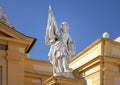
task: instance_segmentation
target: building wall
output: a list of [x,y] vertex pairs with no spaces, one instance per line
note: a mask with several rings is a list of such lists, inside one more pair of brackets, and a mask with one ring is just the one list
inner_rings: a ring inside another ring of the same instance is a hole
[[[75,58],[74,57],[71,63],[70,62],[70,67],[75,68],[75,70],[73,72],[76,78],[80,79],[81,80],[81,84],[84,85],[119,85],[120,81],[119,83],[120,77],[120,62],[119,64],[120,60],[120,43],[112,40],[110,39],[106,39],[102,38],[104,39],[99,39],[89,46],[84,50],[78,54]],[[96,68],[95,66],[97,66],[97,70]]]
[[100,65],[99,64],[97,65],[92,67],[81,72],[80,75],[81,85],[100,85]]
[[36,60],[28,57],[26,53],[25,53],[23,49],[21,51],[21,49],[23,45],[22,45],[15,43],[7,43],[2,41],[1,43],[0,41],[0,45],[8,45],[8,49],[7,50],[3,50],[1,47],[0,52],[0,69],[2,70],[2,74],[0,78],[3,78],[0,81],[2,81],[2,85],[17,85],[15,84],[20,85],[41,85],[42,81],[43,81],[50,77],[51,75],[52,77],[52,64],[51,66],[50,62],[41,60]]
[[0,85],[6,85],[7,83],[7,65],[6,52],[5,50],[0,50],[0,66],[2,73],[0,76],[1,76],[0,82],[1,80],[2,82],[1,81],[2,84]]
[[77,55],[73,58],[69,66],[70,66],[70,68],[74,69],[74,70],[80,67],[90,61],[97,57],[97,56],[102,55],[102,42],[101,41],[103,40],[99,39],[95,42],[95,43],[89,46]]
[[103,80],[103,84],[106,85],[119,85],[120,84],[119,80],[120,82],[120,42],[115,41],[108,39],[105,40],[104,55],[104,68],[103,75],[104,73]]
[[105,59],[104,68],[104,78],[103,76],[104,80],[104,85],[119,85],[120,84],[119,80],[120,82],[120,59],[119,58],[109,57],[105,57],[104,61]]
[[25,61],[24,73],[25,75],[24,76],[25,80],[24,78],[24,84],[27,85],[41,85],[43,81],[44,81],[48,78],[52,76],[52,65],[47,61],[37,60],[29,58],[26,58]]

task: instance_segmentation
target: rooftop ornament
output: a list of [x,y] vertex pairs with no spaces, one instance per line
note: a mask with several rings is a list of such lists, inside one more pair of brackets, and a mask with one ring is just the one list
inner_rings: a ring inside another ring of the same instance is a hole
[[103,38],[109,38],[109,34],[110,33],[107,32],[103,33]]
[[13,28],[16,28],[13,26],[8,22],[7,15],[3,14],[3,10],[4,9],[0,8],[0,22],[1,22]]

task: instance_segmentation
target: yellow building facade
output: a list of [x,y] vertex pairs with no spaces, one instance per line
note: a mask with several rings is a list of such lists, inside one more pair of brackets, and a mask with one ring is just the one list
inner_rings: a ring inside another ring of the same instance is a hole
[[36,40],[35,38],[29,37],[19,32],[10,26],[1,22],[0,23],[0,85],[120,85],[120,38],[116,39],[117,40],[112,40],[108,38],[101,38],[97,40],[77,55],[74,57],[69,65],[69,67],[73,69],[73,72],[74,78],[58,77],[56,77],[52,76],[52,66],[49,61],[38,60],[30,58],[28,54],[30,50],[34,44]]

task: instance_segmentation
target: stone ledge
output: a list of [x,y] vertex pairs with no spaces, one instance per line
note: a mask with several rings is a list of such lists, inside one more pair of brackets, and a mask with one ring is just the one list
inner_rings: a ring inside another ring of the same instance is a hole
[[80,81],[78,79],[65,77],[55,77],[53,76],[49,78],[43,82],[42,81],[42,85],[80,85]]

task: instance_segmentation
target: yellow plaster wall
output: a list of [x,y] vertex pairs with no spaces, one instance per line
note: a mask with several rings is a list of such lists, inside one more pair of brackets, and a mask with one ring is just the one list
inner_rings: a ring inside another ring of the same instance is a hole
[[0,67],[2,67],[2,85],[7,85],[7,81],[6,83],[7,79],[7,62],[6,55],[6,51],[2,50],[0,50]]
[[20,53],[19,48],[23,48],[22,47],[20,44],[16,43],[17,44],[10,42],[8,42],[7,58],[8,62],[8,85],[23,85],[24,83],[24,63],[25,57],[28,56],[24,53],[26,52],[21,52]]
[[32,84],[37,85],[41,85],[42,82],[51,76],[52,76],[52,64],[51,66],[50,62],[46,61],[31,59],[32,58],[26,58],[25,61],[25,69],[24,67],[25,70],[24,71],[25,75],[24,76],[25,80],[24,81],[25,85],[34,85]]
[[73,58],[69,66],[71,66],[69,67],[74,69],[72,70],[76,69],[81,66],[95,58],[100,55],[102,55],[102,46],[103,42],[102,44],[102,39],[98,39],[98,40],[87,48],[81,52],[76,56]]
[[110,57],[106,56],[108,57],[105,57],[104,70],[104,84],[106,85],[119,85],[120,84],[120,83],[120,82],[119,83],[119,84],[117,83],[115,83],[115,78],[118,78],[119,80],[118,81],[120,81],[120,64],[120,59],[118,58]]
[[[83,70],[82,71],[82,67],[79,71],[81,71],[79,73],[79,77],[81,81],[81,85],[92,83],[89,85],[100,85],[100,64],[96,64],[92,66]],[[84,68],[84,67],[83,66],[83,68]]]
[[110,39],[105,39],[105,43],[104,52],[104,56],[108,56],[119,57],[120,59],[120,42],[114,41]]
[[88,76],[81,80],[81,85],[100,85],[100,72],[95,72],[95,73]]

